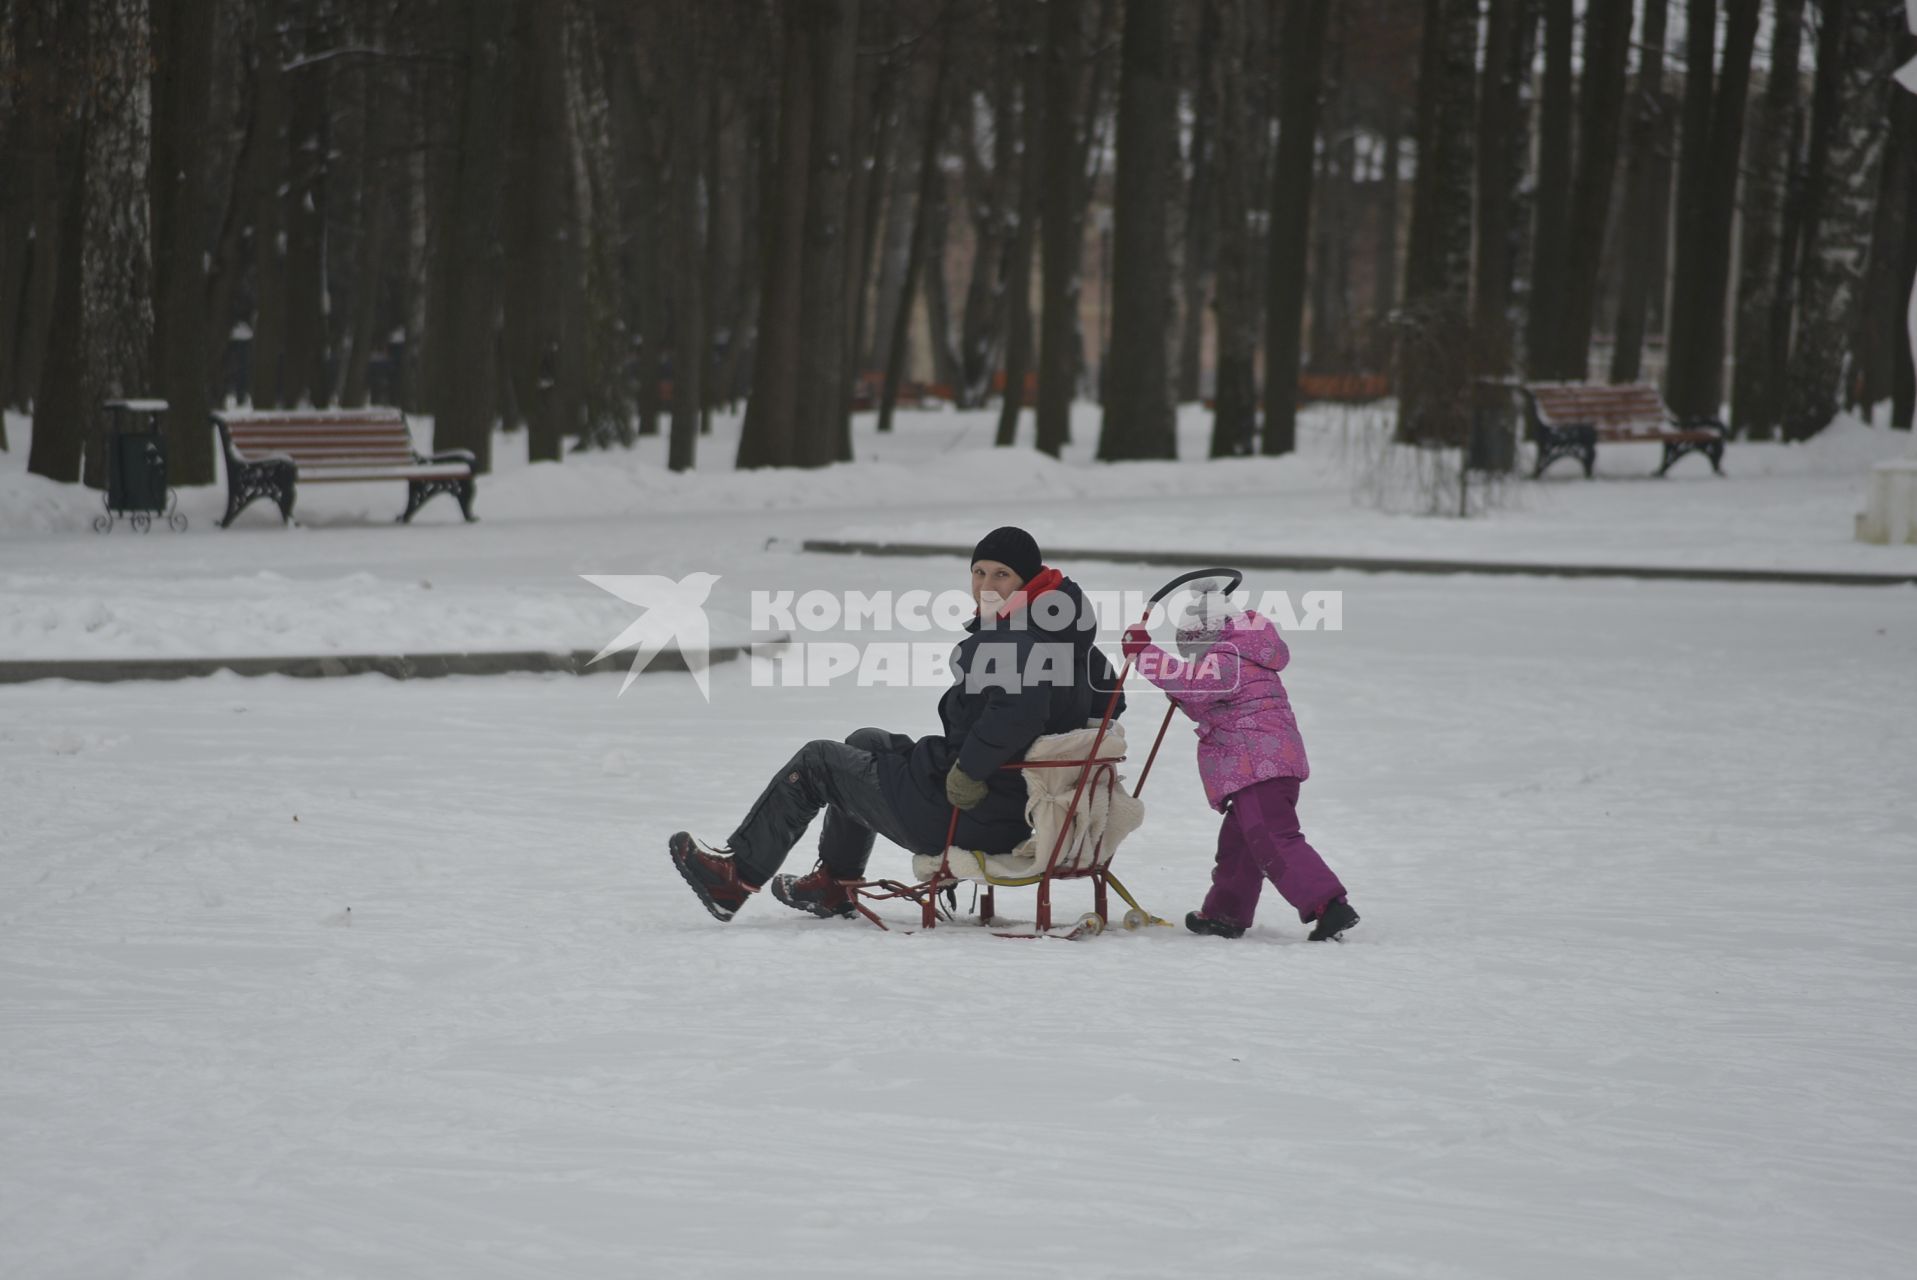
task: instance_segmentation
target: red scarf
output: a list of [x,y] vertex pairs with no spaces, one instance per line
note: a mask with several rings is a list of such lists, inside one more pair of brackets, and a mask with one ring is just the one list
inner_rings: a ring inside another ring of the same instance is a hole
[[1060,570],[1042,565],[1040,571],[1009,598],[996,613],[997,618],[1005,618],[1017,609],[1026,608],[1039,596],[1060,586],[1064,579]]

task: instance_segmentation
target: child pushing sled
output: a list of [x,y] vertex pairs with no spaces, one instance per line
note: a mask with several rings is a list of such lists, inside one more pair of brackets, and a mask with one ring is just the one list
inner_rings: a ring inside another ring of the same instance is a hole
[[1211,807],[1224,814],[1210,890],[1199,910],[1186,915],[1186,928],[1195,933],[1237,939],[1252,924],[1263,882],[1268,879],[1303,922],[1313,923],[1310,941],[1334,940],[1360,922],[1342,883],[1303,836],[1297,814],[1300,785],[1310,775],[1303,742],[1279,673],[1289,662],[1289,649],[1273,622],[1252,610],[1234,612],[1223,594],[1202,594],[1176,631],[1181,661],[1154,645],[1142,623],[1125,631],[1122,648],[1141,674],[1163,690],[1195,723],[1199,769]]

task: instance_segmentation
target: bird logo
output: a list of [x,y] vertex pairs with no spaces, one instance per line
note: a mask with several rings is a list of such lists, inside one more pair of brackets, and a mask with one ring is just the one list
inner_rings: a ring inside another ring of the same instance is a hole
[[709,625],[703,606],[720,575],[696,571],[677,580],[661,575],[580,575],[585,581],[643,610],[640,616],[590,660],[588,666],[622,650],[634,649],[634,657],[620,691],[621,697],[659,652],[671,645],[678,650],[704,698],[709,702]]

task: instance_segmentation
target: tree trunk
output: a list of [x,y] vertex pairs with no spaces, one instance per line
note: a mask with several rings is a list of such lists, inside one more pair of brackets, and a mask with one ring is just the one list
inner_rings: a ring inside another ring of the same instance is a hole
[[487,0],[450,14],[459,32],[464,61],[454,102],[457,113],[456,144],[448,160],[451,171],[436,193],[439,205],[434,227],[440,244],[433,263],[434,294],[431,371],[437,386],[432,403],[436,418],[434,448],[466,448],[474,453],[480,473],[489,472],[492,432],[498,401],[497,209],[504,138],[505,64],[510,26],[510,6],[500,0]]
[[1731,427],[1750,439],[1770,439],[1782,418],[1781,369],[1773,365],[1785,200],[1791,161],[1792,122],[1801,110],[1798,66],[1805,0],[1777,0],[1772,39],[1772,54],[1756,121],[1747,136],[1744,163],[1746,177],[1736,306],[1737,315]]
[[[285,351],[281,391],[282,402],[289,405],[323,404],[328,387],[324,288],[329,152],[326,136],[326,102],[329,61],[307,64],[287,76],[288,153],[284,160],[282,210],[285,233]],[[301,50],[321,33],[310,30],[302,33]]]
[[1171,187],[1175,82],[1172,61],[1170,0],[1126,0],[1121,62],[1114,206],[1113,357],[1098,455],[1103,460],[1176,457],[1176,442],[1165,336],[1173,318],[1167,218]]
[[156,324],[153,363],[158,372],[157,392],[170,404],[166,420],[169,482],[181,485],[210,484],[214,479],[205,306],[208,282],[205,268],[208,246],[204,214],[208,184],[208,116],[215,19],[214,0],[179,0],[153,8],[155,48],[153,84],[153,227],[156,249],[153,277]]
[[104,0],[89,7],[88,44],[92,71],[85,142],[81,283],[80,368],[81,410],[93,427],[87,435],[83,481],[91,487],[104,488],[108,479],[102,402],[108,398],[148,396],[153,391],[152,358],[154,323],[152,304],[148,174],[150,154],[150,45],[147,6],[144,0]]
[[[1726,41],[1722,66],[1709,105],[1708,129],[1694,131],[1688,83],[1685,148],[1680,175],[1680,224],[1665,399],[1679,417],[1717,418],[1721,404],[1729,257],[1744,112],[1758,16],[1758,0],[1727,0]],[[1688,74],[1709,78],[1708,39],[1697,30],[1694,18],[1691,40],[1704,40],[1705,58],[1693,55]],[[1688,183],[1692,203],[1687,225],[1684,215],[1684,188]],[[1693,0],[1694,12],[1711,6]]]
[[[1289,453],[1296,448],[1296,412],[1310,224],[1309,217],[1320,101],[1320,83],[1330,0],[1291,0],[1286,9],[1282,48],[1280,130],[1272,177],[1267,322],[1265,416],[1260,451],[1269,457]],[[1469,218],[1469,185],[1465,187],[1467,233]]]
[[1251,221],[1252,165],[1249,134],[1263,124],[1249,109],[1246,90],[1247,0],[1206,0],[1208,14],[1215,12],[1219,36],[1216,59],[1209,70],[1217,100],[1217,256],[1214,292],[1217,332],[1214,414],[1210,453],[1212,457],[1240,456],[1251,452],[1256,431],[1257,401],[1254,366],[1258,333],[1253,311],[1257,291]]
[[[9,359],[15,404],[37,403],[43,357],[48,352],[57,294],[67,252],[61,239],[78,162],[76,122],[84,61],[84,12],[82,6],[23,2],[17,12],[17,56],[20,72],[15,123],[22,131],[19,194],[26,199],[25,222],[31,227],[32,249],[19,287],[14,342],[0,356]],[[20,232],[14,244],[24,247],[28,237]],[[37,453],[41,430],[36,430],[32,442]],[[50,433],[56,428],[43,423],[41,429]]]
[[806,189],[810,166],[807,154],[811,130],[812,74],[808,29],[794,5],[787,7],[785,16],[775,168],[767,191],[765,272],[750,400],[742,430],[737,463],[740,468],[790,465],[793,461],[802,320],[800,272],[805,248]]
[[920,269],[921,301],[926,314],[928,345],[932,361],[932,381],[948,388],[956,387],[961,378],[959,356],[951,332],[951,307],[948,287],[947,256],[950,228],[949,186],[941,162],[933,189],[933,198],[927,209],[929,236]]
[[285,258],[286,237],[285,210],[288,159],[286,74],[282,69],[287,59],[282,0],[261,0],[255,31],[256,88],[252,174],[252,238],[255,308],[248,358],[251,403],[257,408],[272,408],[284,404],[287,302]]
[[1616,168],[1632,22],[1631,0],[1590,6],[1586,14],[1579,132],[1562,285],[1564,295],[1553,326],[1558,348],[1551,362],[1552,376],[1583,382],[1589,375],[1589,351],[1597,302],[1598,272],[1604,249]]
[[1471,406],[1469,310],[1477,28],[1477,0],[1428,0],[1419,100],[1420,150],[1410,249],[1406,266],[1406,301],[1401,325],[1399,438],[1407,441],[1464,444]]
[[698,6],[675,6],[670,12],[672,68],[666,80],[673,88],[668,110],[670,176],[668,194],[667,241],[671,249],[668,268],[673,342],[668,467],[675,472],[694,468],[703,404],[703,382],[706,361],[705,230],[702,214],[700,172],[708,108],[708,47],[705,15]]
[[812,166],[806,189],[805,250],[801,271],[802,311],[805,318],[801,339],[795,462],[803,466],[822,466],[840,460],[846,437],[845,344],[849,327],[845,280],[852,261],[846,233],[859,0],[808,0],[812,22],[811,47],[814,99],[809,157]]
[[1812,190],[1814,236],[1807,245],[1799,313],[1787,376],[1784,428],[1786,439],[1804,440],[1827,426],[1840,407],[1871,250],[1872,217],[1886,135],[1886,84],[1904,12],[1896,0],[1850,0],[1841,13],[1841,26],[1832,32],[1842,68],[1830,134],[1824,187]]
[[1211,68],[1218,58],[1218,4],[1201,1],[1198,22],[1188,188],[1182,260],[1182,311],[1175,399],[1182,404],[1200,399],[1205,295],[1212,278],[1218,227],[1216,213],[1218,101],[1210,82]]
[[[1858,372],[1851,384],[1850,404],[1874,423],[1877,403],[1893,399],[1898,349],[1908,358],[1909,344],[1905,315],[1911,284],[1905,249],[1913,231],[1908,220],[1911,187],[1917,180],[1917,96],[1893,86],[1887,89],[1889,122],[1871,235],[1872,262],[1865,278],[1865,301],[1859,309],[1856,345]],[[1904,62],[1917,50],[1917,39],[1906,37],[1892,63]]]
[[1070,437],[1070,412],[1080,354],[1076,311],[1080,292],[1078,204],[1082,179],[1079,151],[1079,63],[1082,56],[1080,0],[1047,0],[1045,43],[1046,89],[1043,106],[1042,295],[1037,418],[1037,448],[1056,458]]
[[1661,278],[1654,270],[1668,230],[1669,182],[1669,105],[1663,86],[1669,0],[1645,0],[1635,91],[1631,111],[1623,236],[1624,251],[1610,379],[1613,383],[1636,383],[1641,377],[1642,353],[1653,294],[1660,291]]
[[514,45],[523,55],[513,60],[509,138],[501,213],[504,296],[502,310],[507,389],[528,429],[528,460],[558,460],[565,436],[578,428],[562,364],[568,359],[563,310],[567,281],[579,269],[569,249],[577,237],[567,196],[571,159],[565,108],[562,30],[546,5],[537,0],[517,0]]
[[1530,307],[1526,334],[1525,365],[1529,377],[1552,377],[1565,307],[1574,154],[1573,45],[1575,28],[1572,0],[1544,0],[1544,42],[1545,66],[1540,113]]
[[[357,237],[353,262],[353,289],[337,397],[341,406],[362,407],[371,399],[369,380],[371,352],[379,340],[382,293],[393,226],[393,167],[384,155],[387,130],[391,129],[396,101],[381,73],[368,70],[360,75],[358,111],[359,134],[356,150]],[[376,47],[384,37],[380,5],[370,2],[363,7],[360,37]]]
[[34,140],[47,160],[41,175],[46,184],[37,197],[35,288],[29,298],[38,304],[44,288],[45,321],[43,345],[35,361],[34,424],[28,458],[29,472],[66,484],[80,480],[86,428],[97,407],[88,403],[84,386],[82,293],[87,149],[84,123],[89,95],[80,77],[89,62],[90,27],[100,20],[83,4],[36,7],[41,38],[29,48],[45,54],[44,73],[33,86]]
[[992,133],[989,169],[980,154],[977,112],[969,119],[964,150],[967,195],[972,215],[975,248],[963,312],[959,347],[960,379],[955,388],[957,407],[974,409],[984,403],[1001,348],[1005,311],[1004,284],[1015,218],[1013,210],[1016,153],[1015,100],[1017,84],[1015,66],[1002,61],[993,68],[991,87]]
[[[919,179],[912,233],[888,339],[884,382],[876,430],[889,433],[908,355],[910,323],[918,281],[932,253],[932,205],[937,199],[937,185],[942,179],[938,162],[939,139],[944,125],[944,106],[950,46],[941,40],[930,74],[930,85],[924,105],[924,130],[917,170]],[[933,308],[928,297],[928,317]]]
[[1487,19],[1485,61],[1477,117],[1477,243],[1473,317],[1475,372],[1482,376],[1504,376],[1511,370],[1513,342],[1509,319],[1516,265],[1512,232],[1513,195],[1522,178],[1512,140],[1521,120],[1523,82],[1530,68],[1518,59],[1523,0],[1490,0]]
[[[1040,193],[1044,184],[1043,113],[1046,82],[1044,57],[1038,52],[1042,35],[1043,11],[1029,6],[1022,14],[1028,25],[1021,61],[1020,144],[1016,227],[1007,269],[1007,339],[1004,365],[1005,383],[995,444],[1004,448],[1016,444],[1018,423],[1024,406],[1024,388],[1033,358],[1032,262],[1040,215]],[[1019,0],[1003,0],[1009,7]]]
[[1402,132],[1393,126],[1385,135],[1382,158],[1382,173],[1378,192],[1379,210],[1376,252],[1377,271],[1373,304],[1375,315],[1388,319],[1397,309],[1400,302],[1399,258],[1402,146]]

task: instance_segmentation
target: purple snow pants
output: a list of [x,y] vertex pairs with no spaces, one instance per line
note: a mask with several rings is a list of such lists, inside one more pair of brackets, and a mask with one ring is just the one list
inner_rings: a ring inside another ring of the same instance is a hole
[[1302,835],[1296,811],[1301,781],[1295,778],[1270,778],[1232,793],[1229,809],[1221,826],[1212,885],[1200,911],[1204,918],[1251,926],[1264,880],[1268,878],[1288,904],[1298,911],[1300,921],[1312,922],[1329,902],[1346,895],[1345,887]]

